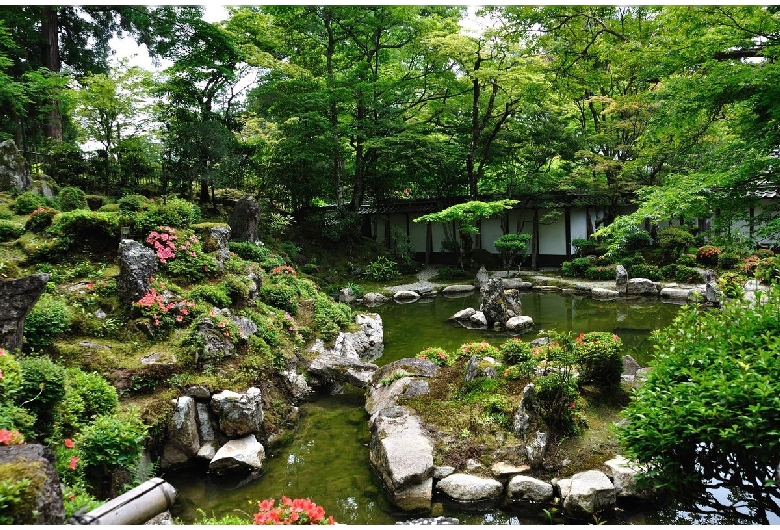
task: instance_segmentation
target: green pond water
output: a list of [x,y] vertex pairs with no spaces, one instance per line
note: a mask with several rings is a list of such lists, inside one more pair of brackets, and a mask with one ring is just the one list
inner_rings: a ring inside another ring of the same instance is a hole
[[[349,524],[390,524],[415,518],[392,508],[369,464],[368,445],[370,438],[364,406],[364,391],[353,389],[344,394],[321,397],[300,406],[300,420],[288,443],[268,453],[263,472],[241,482],[213,477],[200,470],[189,470],[163,475],[177,490],[179,495],[171,513],[185,523],[192,523],[200,517],[200,510],[211,517],[229,514],[254,514],[257,500],[282,496],[312,498],[339,522]],[[639,300],[596,301],[588,298],[561,294],[529,292],[522,296],[523,313],[534,318],[535,331],[520,337],[529,340],[536,338],[536,330],[545,329],[574,332],[605,331],[617,333],[624,342],[625,350],[644,366],[651,357],[649,335],[651,331],[668,325],[677,313],[679,305]],[[383,365],[401,358],[415,356],[426,347],[433,345],[453,350],[466,342],[483,340],[497,345],[509,338],[509,334],[466,329],[447,319],[454,313],[467,307],[479,308],[479,298],[476,294],[454,298],[437,297],[406,304],[388,303],[365,311],[379,313],[383,319],[385,347],[383,356],[373,362]],[[499,510],[479,514],[458,512],[436,503],[432,515],[444,515],[458,518],[462,524],[542,524],[544,519],[525,518]]]

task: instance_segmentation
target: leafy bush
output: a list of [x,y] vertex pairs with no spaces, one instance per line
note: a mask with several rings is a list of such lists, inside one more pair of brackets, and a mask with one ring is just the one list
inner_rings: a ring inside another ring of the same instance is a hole
[[351,325],[353,321],[352,310],[347,304],[335,302],[325,295],[321,294],[316,297],[314,308],[314,316],[315,324],[322,338],[327,342],[335,340],[340,330],[346,328]]
[[575,277],[584,277],[586,270],[592,266],[593,262],[591,259],[583,257],[573,259],[573,260],[562,263],[561,267],[561,271],[564,276]]
[[42,206],[31,212],[25,225],[25,229],[29,231],[39,233],[51,226],[53,219],[59,212],[55,209],[50,207]]
[[617,335],[606,332],[591,332],[581,334],[575,339],[574,352],[576,361],[580,368],[579,377],[579,383],[592,383],[605,387],[613,387],[619,385],[621,379],[623,364],[621,352],[622,342]]
[[219,308],[225,308],[230,306],[231,300],[224,285],[218,284],[216,285],[206,284],[204,285],[199,285],[191,290],[189,296],[196,301],[204,301]]
[[436,276],[436,280],[447,281],[465,279],[470,277],[469,272],[457,267],[441,267],[437,269]]
[[755,265],[754,276],[764,282],[770,282],[774,280],[780,279],[780,263],[777,257],[772,257],[768,258],[763,258]]
[[673,324],[651,335],[656,351],[647,382],[638,388],[623,415],[625,420],[618,431],[626,457],[645,467],[644,475],[656,486],[682,491],[691,485],[701,487],[703,473],[709,468],[728,469],[738,477],[753,477],[750,482],[761,485],[773,481],[780,444],[777,428],[780,423],[780,409],[775,400],[780,379],[780,342],[776,339],[780,328],[777,309],[780,305],[780,289],[771,287],[766,304],[745,304],[735,300],[725,302],[721,312],[704,310],[695,305],[682,306]]
[[672,279],[680,283],[702,283],[702,275],[697,269],[676,264],[671,264],[660,268],[660,272],[664,278]]
[[696,259],[701,263],[707,265],[717,265],[719,257],[722,251],[719,247],[711,245],[705,245],[700,247],[699,247],[696,253]]
[[744,289],[745,277],[738,273],[733,271],[728,271],[720,274],[717,279],[717,285],[719,290],[729,298],[741,298],[744,293]]
[[16,403],[32,411],[36,415],[35,429],[43,435],[48,434],[53,427],[52,422],[54,408],[63,399],[65,392],[65,368],[55,363],[46,357],[28,357],[20,360],[22,379],[22,385],[16,397]]
[[679,266],[680,265],[691,267],[695,267],[698,265],[696,255],[692,254],[685,253],[680,256],[676,262]]
[[75,433],[99,415],[106,415],[114,413],[118,406],[118,395],[115,387],[96,372],[87,373],[77,368],[70,368],[66,370],[65,395],[58,408],[61,429],[67,434]]
[[451,360],[449,354],[443,348],[437,347],[427,347],[417,355],[417,358],[425,359],[439,366],[445,366],[450,364]]
[[528,343],[517,338],[513,338],[506,341],[499,346],[500,357],[507,363],[513,365],[532,360],[532,348]]
[[110,473],[120,467],[132,471],[139,461],[142,445],[147,433],[147,428],[136,411],[132,410],[124,413],[99,415],[79,433],[74,436],[75,445],[78,449],[79,462],[86,467],[85,473],[95,478],[95,482],[99,483]]
[[741,257],[737,254],[731,253],[723,253],[718,256],[717,264],[719,268],[729,270],[735,268],[740,261]]
[[23,235],[25,228],[17,223],[12,221],[0,220],[0,242],[14,241]]
[[652,242],[649,232],[640,228],[631,226],[623,233],[623,238],[620,244],[620,252],[624,254],[629,253],[649,247]]
[[33,211],[42,206],[53,206],[50,200],[42,196],[30,191],[26,191],[17,197],[14,201],[11,207],[16,214],[23,215],[29,214]]
[[13,525],[34,524],[37,519],[36,507],[39,493],[43,490],[46,479],[46,475],[39,462],[28,462],[24,460],[0,464],[0,524]]
[[354,237],[360,234],[360,227],[362,220],[361,216],[356,212],[352,211],[345,207],[340,208],[322,213],[320,226],[322,227],[322,234],[324,238],[332,242],[337,243]]
[[208,275],[218,273],[218,266],[216,260],[210,255],[204,252],[198,239],[191,230],[183,229],[176,229],[169,226],[158,226],[155,230],[151,231],[146,239],[146,243],[154,249],[157,257],[163,267],[170,275],[191,283],[201,281]]
[[645,278],[649,279],[653,281],[658,281],[662,279],[662,275],[658,267],[653,265],[640,264],[634,266],[629,269],[629,275],[634,278]]
[[578,395],[576,380],[564,372],[553,371],[534,379],[535,393],[533,404],[533,409],[549,429],[562,434],[573,434],[579,431],[574,412]]
[[142,195],[135,194],[133,195],[127,195],[120,198],[117,204],[120,212],[127,213],[139,212],[148,209],[153,204],[149,199]]
[[57,336],[69,330],[71,322],[69,310],[65,301],[49,293],[44,293],[30,311],[24,321],[24,342],[33,348],[51,345]]
[[676,261],[683,252],[687,251],[688,248],[695,244],[694,236],[682,229],[677,227],[667,227],[658,231],[657,238],[657,245],[662,251],[662,256],[667,263]]
[[590,267],[585,271],[584,276],[589,279],[598,280],[613,280],[616,278],[617,266],[616,264],[609,264],[611,265],[598,266],[594,266]]
[[297,290],[292,286],[285,284],[271,284],[267,283],[262,286],[259,291],[259,296],[260,300],[273,307],[284,310],[294,316],[298,313],[298,305]]
[[401,275],[395,263],[389,259],[383,256],[379,256],[372,262],[368,264],[364,273],[364,277],[369,280],[380,282],[389,281],[397,278]]
[[775,256],[775,253],[770,249],[769,249],[762,248],[755,251],[755,255],[761,259]]
[[574,248],[576,254],[580,257],[584,257],[591,254],[594,254],[596,250],[598,244],[594,240],[582,238],[576,238],[572,239],[571,243]]
[[21,367],[19,361],[10,353],[0,347],[0,373],[2,373],[2,378],[0,378],[0,402],[12,402],[14,398],[21,388],[22,382]]
[[150,204],[148,209],[137,212],[134,218],[135,229],[140,233],[147,234],[151,232],[160,226],[169,226],[175,228],[187,228],[199,221],[201,217],[201,212],[198,206],[183,199],[171,198],[164,203],[155,202]]
[[119,224],[119,218],[115,213],[95,212],[87,210],[75,210],[70,212],[62,212],[54,218],[52,226],[49,228],[49,232],[61,238],[65,238],[95,249],[115,249],[120,235]]
[[79,188],[70,186],[68,187],[62,188],[57,196],[57,200],[61,211],[66,212],[81,209],[88,209],[88,205],[86,199],[86,194]]
[[499,358],[500,354],[499,349],[484,341],[480,342],[471,342],[462,344],[457,353],[458,358],[475,356]]

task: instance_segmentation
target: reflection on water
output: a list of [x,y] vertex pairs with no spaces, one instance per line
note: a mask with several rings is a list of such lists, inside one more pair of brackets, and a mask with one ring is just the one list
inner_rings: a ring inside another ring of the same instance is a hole
[[[342,395],[322,397],[301,406],[301,420],[288,445],[269,451],[263,473],[238,482],[215,478],[199,470],[171,473],[164,476],[180,493],[172,513],[185,523],[199,519],[199,509],[207,515],[218,516],[238,512],[250,515],[256,511],[256,501],[266,498],[306,497],[321,505],[341,524],[395,524],[415,517],[396,511],[387,500],[368,462],[369,434],[362,391],[354,390]],[[671,323],[680,305],[638,300],[595,301],[584,297],[546,293],[529,292],[522,295],[523,313],[534,318],[535,328],[573,332],[607,331],[619,334],[628,353],[644,366],[651,358],[649,333]],[[384,326],[385,352],[375,363],[382,365],[404,357],[413,357],[429,345],[453,350],[466,342],[484,340],[497,345],[509,338],[509,334],[467,329],[447,319],[456,312],[467,307],[479,308],[479,296],[470,295],[450,298],[438,297],[407,304],[390,303],[366,310],[381,314]],[[648,524],[709,524],[780,523],[775,513],[765,517],[756,513],[746,501],[736,502],[730,489],[716,487],[712,492],[717,503],[701,504],[676,500],[654,510],[636,513],[618,522]],[[547,522],[542,513],[539,518],[525,518],[499,510],[486,513],[457,513],[437,503],[433,514],[459,518],[462,524],[542,524]],[[717,508],[723,502],[737,507],[733,509]],[[532,332],[521,336],[529,341],[537,336]],[[776,487],[774,490],[773,504],[777,505]]]

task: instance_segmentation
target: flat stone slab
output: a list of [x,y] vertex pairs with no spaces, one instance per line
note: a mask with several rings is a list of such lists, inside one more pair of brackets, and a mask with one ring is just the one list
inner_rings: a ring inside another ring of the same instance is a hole
[[618,291],[599,287],[595,287],[590,290],[590,293],[594,298],[605,299],[617,298],[620,294]]
[[509,504],[516,506],[527,506],[536,504],[547,503],[553,500],[554,496],[554,489],[552,484],[533,477],[519,475],[512,478],[507,485],[506,492],[506,499]]
[[433,445],[425,433],[418,418],[403,407],[396,406],[378,412],[372,426],[372,435],[369,454],[371,463],[377,471],[390,491],[395,493],[423,483],[433,476]]
[[677,288],[673,288],[668,287],[661,289],[660,296],[664,298],[679,300],[687,300],[691,293],[691,289]]
[[505,289],[530,290],[532,287],[532,283],[525,281],[520,278],[503,278],[503,285]]
[[396,292],[393,296],[393,300],[401,302],[412,302],[417,300],[420,298],[420,294],[418,292],[409,290],[404,290]]
[[471,292],[475,290],[475,286],[471,285],[466,285],[459,284],[455,285],[449,285],[443,288],[441,292],[445,294],[460,293],[466,293]]
[[497,479],[501,481],[510,479],[516,476],[530,471],[530,466],[526,465],[522,465],[518,466],[504,462],[495,462],[491,467],[491,474]]
[[570,479],[562,479],[557,483],[560,490],[560,495],[563,500],[563,509],[566,514],[573,517],[589,517],[614,507],[616,503],[616,493],[615,488],[607,475],[597,470],[590,470],[573,475]]
[[551,292],[560,291],[562,287],[551,285],[534,285],[531,290],[535,290],[545,292]]

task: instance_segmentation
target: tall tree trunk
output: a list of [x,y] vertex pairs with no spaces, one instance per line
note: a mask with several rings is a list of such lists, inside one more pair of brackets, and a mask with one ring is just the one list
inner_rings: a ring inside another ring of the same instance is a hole
[[355,175],[352,200],[351,203],[352,210],[357,211],[362,203],[364,194],[366,165],[365,154],[365,142],[363,129],[367,118],[367,113],[365,104],[362,98],[357,103],[357,132],[354,144],[355,154]]
[[[44,6],[41,23],[41,47],[42,61],[43,65],[51,71],[57,73],[61,71],[59,44],[58,38],[59,24],[58,14],[56,8],[52,6]],[[59,101],[50,101],[51,109],[44,127],[44,133],[48,138],[60,141],[62,140],[62,117],[59,110]]]
[[[337,202],[337,206],[342,207],[344,202],[342,184],[342,174],[344,167],[344,162],[341,156],[340,136],[338,130],[338,114],[337,105],[335,100],[331,100],[329,107],[329,119],[332,131],[334,143],[333,164],[332,175],[336,193]],[[333,63],[333,56],[335,52],[336,39],[334,34],[331,16],[331,11],[327,10],[324,17],[324,22],[328,38],[326,49],[326,59],[327,81],[331,96],[332,97],[335,84],[334,80]]]

